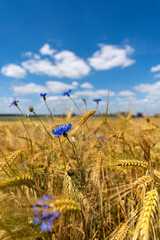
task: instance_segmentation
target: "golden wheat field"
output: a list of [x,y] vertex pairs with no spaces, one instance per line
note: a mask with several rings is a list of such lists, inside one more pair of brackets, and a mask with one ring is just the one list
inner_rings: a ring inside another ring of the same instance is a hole
[[[0,182],[0,239],[7,240],[11,239],[64,240],[118,240],[141,239],[145,240],[160,239],[160,217],[159,213],[160,175],[160,120],[155,118],[132,118],[131,113],[125,117],[119,116],[114,119],[96,115],[96,111],[87,111],[84,115],[72,117],[69,115],[64,118],[57,118],[43,122],[38,120],[33,122],[26,119],[21,119],[11,122],[4,121],[0,123],[0,165],[1,169]],[[59,125],[72,123],[71,131],[57,138],[50,132]]]

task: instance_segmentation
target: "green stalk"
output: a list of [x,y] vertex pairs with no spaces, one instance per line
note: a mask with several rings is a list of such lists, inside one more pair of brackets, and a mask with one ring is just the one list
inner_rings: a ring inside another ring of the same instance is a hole
[[44,101],[49,112],[52,120],[52,122],[54,122],[53,115],[45,99]]
[[[31,152],[33,152],[33,150],[31,138],[30,134],[22,119],[20,117],[20,120],[22,123],[29,137],[29,139],[28,139],[31,145]],[[26,116],[19,107],[18,105],[19,104],[15,105],[20,112],[20,113],[26,117]]]
[[44,124],[35,112],[33,111],[34,116],[35,115],[42,125],[49,136],[53,139],[52,135],[51,135],[47,129]]
[[67,96],[71,99],[74,104],[78,110],[81,115],[81,111],[73,98],[71,98],[72,97],[68,94]]

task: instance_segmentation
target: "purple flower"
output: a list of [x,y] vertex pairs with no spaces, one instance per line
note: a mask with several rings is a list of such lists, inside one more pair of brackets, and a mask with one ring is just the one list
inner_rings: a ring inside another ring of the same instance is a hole
[[19,100],[14,97],[10,102],[9,107],[13,106],[13,105],[17,106],[19,101]]
[[96,101],[94,102],[98,103],[103,100],[99,99],[93,99],[93,101]]
[[63,136],[66,132],[70,131],[72,126],[71,123],[70,124],[66,125],[68,124],[63,125],[63,123],[60,127],[59,125],[56,130],[52,129],[52,133],[54,134],[56,138],[59,138],[63,133]]
[[99,140],[102,139],[106,139],[106,137],[102,136],[99,136],[95,137]]
[[70,96],[70,93],[73,91],[71,89],[67,89],[69,90],[65,92],[61,95],[66,96]]
[[[49,231],[52,232],[52,225],[53,221],[59,218],[59,213],[58,211],[51,213],[53,212],[51,212],[52,207],[50,207],[46,204],[49,203],[51,201],[51,197],[46,195],[44,195],[42,199],[42,196],[37,202],[37,204],[41,206],[42,210],[39,210],[34,204],[33,209],[33,211],[36,216],[37,217],[33,217],[33,223],[34,223],[36,227],[36,225],[41,222],[41,227],[40,225],[41,232]],[[48,211],[49,209],[50,211]]]

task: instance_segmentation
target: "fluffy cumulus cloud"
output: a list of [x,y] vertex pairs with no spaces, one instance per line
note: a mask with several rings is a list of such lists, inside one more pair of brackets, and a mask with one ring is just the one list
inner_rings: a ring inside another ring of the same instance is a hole
[[17,94],[21,95],[34,94],[38,94],[42,92],[46,92],[47,90],[47,88],[43,86],[35,84],[36,83],[30,83],[28,84],[27,84],[19,86],[14,86],[13,89],[14,93]]
[[[74,95],[74,97],[85,97],[94,98],[107,97],[108,95],[108,90],[94,90],[96,91],[90,90],[86,90],[82,91],[76,91]],[[111,91],[109,91],[109,95],[111,96],[115,96],[115,93]]]
[[68,89],[76,89],[78,87],[78,83],[74,81],[72,84],[68,84],[58,81],[47,81],[45,85],[46,86],[38,85],[34,83],[25,84],[20,86],[14,86],[13,88],[14,94],[24,95],[33,94],[39,94],[44,92],[51,93],[62,93],[62,92],[67,90]]
[[136,94],[128,90],[124,90],[126,91],[122,91],[117,94],[120,96],[125,96],[123,97],[130,96],[134,96]]
[[56,51],[55,49],[51,49],[50,45],[49,44],[45,44],[39,49],[41,50],[39,50],[42,55],[48,55],[52,56]]
[[19,78],[24,78],[26,75],[26,70],[20,66],[15,64],[9,64],[7,65],[2,67],[1,72],[2,74],[8,77]]
[[[68,50],[64,50],[59,52],[51,47],[47,42],[41,47],[39,51],[41,55],[36,54],[31,52],[27,52],[21,55],[29,58],[21,63],[22,67],[15,64],[9,64],[2,67],[1,72],[3,74],[6,76],[18,78],[24,78],[27,71],[32,74],[41,75],[45,75],[51,77],[65,78],[76,79],[81,78],[85,76],[88,76],[91,70],[90,65],[97,70],[108,70],[114,67],[120,67],[124,68],[133,64],[135,61],[129,58],[128,56],[133,53],[134,49],[129,46],[122,47],[111,45],[106,45],[102,44],[98,46],[100,46],[100,50],[94,53],[92,57],[88,58],[88,62],[78,56],[74,53]],[[87,83],[82,84],[82,88],[92,88],[92,84]]]
[[26,53],[22,53],[22,57],[34,58],[35,59],[40,59],[40,55],[32,53],[33,52],[24,52]]
[[81,88],[90,89],[94,88],[92,87],[94,86],[90,83],[88,82],[84,82],[86,83],[81,84]]
[[[159,72],[160,70],[160,64],[157,65],[152,67],[150,71],[156,73],[154,72]],[[158,73],[153,76],[156,78],[160,78],[160,73]]]
[[147,98],[154,99],[160,99],[160,81],[157,82],[152,84],[141,84],[134,87],[134,89],[140,92],[141,93],[146,93]]
[[73,84],[68,84],[58,81],[48,81],[46,84],[46,86],[49,92],[56,93],[62,93],[62,92],[67,90],[68,89],[76,89],[78,87],[78,83],[74,81],[74,82],[71,83]]
[[160,71],[160,64],[155,66],[154,65],[151,69],[151,72],[156,72]]
[[127,56],[130,55],[134,52],[134,49],[129,46],[125,46],[124,48],[118,47],[120,46],[111,45],[99,44],[100,50],[96,51],[91,58],[88,58],[88,61],[91,66],[97,70],[108,70],[115,67],[120,67],[124,68],[129,66],[135,63],[135,62],[136,61],[131,59]]
[[31,73],[37,74],[40,75],[47,75],[51,77],[56,77],[63,78],[61,77],[74,78],[80,78],[89,74],[90,70],[89,66],[86,64],[84,60],[76,56],[73,52],[67,51],[62,51],[58,53],[53,57],[54,62],[49,60],[50,59],[33,59],[26,61],[22,62],[22,66]]

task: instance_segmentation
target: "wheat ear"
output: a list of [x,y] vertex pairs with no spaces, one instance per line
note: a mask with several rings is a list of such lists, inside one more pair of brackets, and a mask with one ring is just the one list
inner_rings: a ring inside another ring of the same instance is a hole
[[143,161],[135,160],[118,160],[116,164],[118,166],[135,166],[139,167],[148,168],[148,163]]
[[80,206],[74,201],[70,200],[57,200],[54,202],[55,201],[46,204],[50,207],[52,207],[51,211],[54,212],[52,211],[57,211],[65,213],[66,212],[80,212],[81,210]]
[[21,176],[10,178],[6,180],[0,182],[0,189],[3,190],[8,188],[9,187],[18,186],[25,185],[29,187],[32,187],[34,184],[33,178],[27,175],[23,175]]

